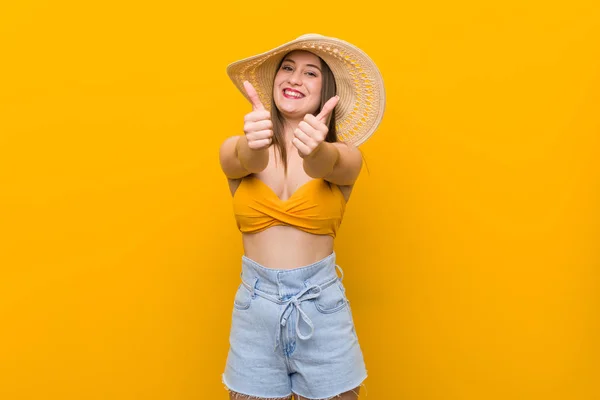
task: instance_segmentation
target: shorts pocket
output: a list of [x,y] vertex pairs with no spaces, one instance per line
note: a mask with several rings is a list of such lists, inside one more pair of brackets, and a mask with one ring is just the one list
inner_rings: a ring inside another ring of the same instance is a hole
[[251,304],[252,299],[250,291],[247,288],[242,282],[240,284],[235,295],[234,302],[234,307],[239,310],[245,310],[249,308]]
[[339,281],[337,281],[333,284],[332,284],[321,291],[320,295],[316,298],[314,302],[316,309],[320,312],[324,314],[328,314],[336,312],[341,310],[347,306],[347,302],[342,288]]

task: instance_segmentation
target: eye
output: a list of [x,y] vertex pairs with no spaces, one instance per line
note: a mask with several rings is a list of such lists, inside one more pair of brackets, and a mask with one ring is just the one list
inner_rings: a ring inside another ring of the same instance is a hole
[[284,65],[283,67],[282,65],[282,70],[291,71],[292,69],[293,68],[289,65]]
[[307,74],[311,75],[309,76],[317,77],[317,74],[311,71],[307,72]]

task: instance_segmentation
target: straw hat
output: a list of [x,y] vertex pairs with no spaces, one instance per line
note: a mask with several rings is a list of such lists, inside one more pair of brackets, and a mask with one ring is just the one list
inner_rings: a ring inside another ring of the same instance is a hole
[[335,77],[337,92],[340,98],[335,110],[337,135],[340,140],[358,146],[366,141],[374,132],[382,119],[385,107],[385,94],[383,80],[375,63],[361,50],[355,46],[342,40],[317,34],[306,34],[269,51],[231,63],[227,68],[227,74],[241,93],[247,97],[242,83],[247,79],[254,87],[263,105],[270,110],[274,78],[277,66],[285,54],[293,50],[305,50],[314,53],[325,61]]

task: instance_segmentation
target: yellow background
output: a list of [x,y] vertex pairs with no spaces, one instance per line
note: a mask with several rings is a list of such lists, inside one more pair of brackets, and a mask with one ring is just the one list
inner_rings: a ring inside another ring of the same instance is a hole
[[364,49],[380,67],[387,88],[387,107],[381,127],[362,148],[367,162],[352,195],[336,244],[369,374],[360,398],[423,400],[592,400],[600,398],[598,359],[600,199],[600,5],[595,1],[414,1],[398,4],[369,1],[297,2],[101,1],[2,1],[0,17],[0,400],[227,399],[220,377],[226,357],[233,296],[239,282],[241,241],[232,213],[229,190],[218,164],[218,146],[228,136],[242,133],[243,117],[251,108],[226,77],[226,64],[313,32],[342,38]]

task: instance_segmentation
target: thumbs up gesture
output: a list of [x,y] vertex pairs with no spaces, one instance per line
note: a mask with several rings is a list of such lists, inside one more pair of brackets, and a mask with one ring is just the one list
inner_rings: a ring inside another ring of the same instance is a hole
[[253,110],[244,116],[244,130],[249,148],[253,150],[261,150],[269,147],[272,143],[273,129],[270,112],[265,109],[260,100],[256,91],[248,81],[243,81],[244,88],[253,106]]
[[300,122],[294,132],[294,137],[291,143],[296,147],[301,158],[304,158],[316,152],[319,147],[324,141],[328,132],[328,128],[326,124],[329,116],[339,101],[339,96],[336,95],[327,101],[324,105],[320,113],[316,116],[310,114],[306,114],[303,121]]

